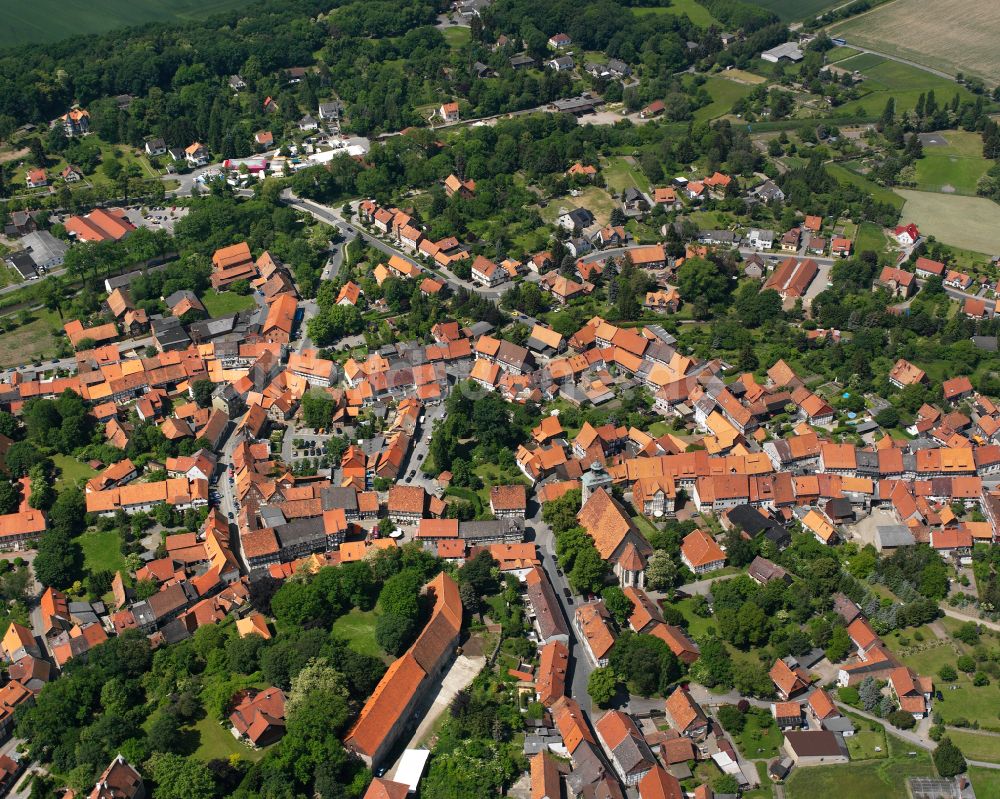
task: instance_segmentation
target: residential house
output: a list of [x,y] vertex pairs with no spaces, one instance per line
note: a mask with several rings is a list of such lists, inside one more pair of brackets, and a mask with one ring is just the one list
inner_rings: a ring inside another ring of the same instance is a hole
[[684,538],[681,547],[681,560],[696,575],[707,573],[724,567],[726,558],[725,553],[722,549],[708,533],[699,529],[693,531]]

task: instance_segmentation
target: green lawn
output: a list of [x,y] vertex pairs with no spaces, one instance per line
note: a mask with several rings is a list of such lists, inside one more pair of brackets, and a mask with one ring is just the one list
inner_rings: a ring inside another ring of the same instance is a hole
[[471,37],[471,28],[463,26],[449,26],[442,31],[444,37],[452,49],[459,49],[470,41]]
[[58,336],[62,336],[62,322],[56,313],[45,310],[37,310],[26,313],[26,323],[20,324],[20,311],[7,317],[18,321],[17,327],[7,332],[0,333],[0,366],[22,365],[37,358],[44,359],[53,357],[56,351],[56,341]]
[[243,744],[235,739],[228,728],[224,727],[214,719],[207,716],[193,725],[193,731],[198,735],[199,743],[193,756],[203,761],[209,761],[215,759],[227,760],[234,755],[250,761],[256,761],[262,758],[266,752],[266,748],[255,750]]
[[[1000,732],[1000,693],[995,682],[988,686],[974,687],[967,675],[960,673],[957,681],[952,684],[941,683],[936,686],[942,692],[943,700],[933,702],[933,712],[940,715],[947,725],[955,720],[964,718],[971,722],[976,721],[981,728]],[[955,690],[951,690],[951,685],[958,686]]]
[[636,187],[645,192],[650,192],[650,185],[648,179],[638,166],[627,161],[625,157],[611,157],[601,167],[606,184],[611,189],[619,194],[629,187]]
[[53,461],[60,473],[55,485],[56,489],[60,491],[69,486],[77,485],[80,480],[88,480],[98,473],[87,464],[71,456],[60,454],[52,455]]
[[348,641],[350,647],[359,653],[385,659],[385,654],[376,642],[374,634],[376,615],[374,611],[362,611],[354,607],[350,612],[334,621],[332,632]]
[[975,760],[992,763],[1000,763],[1000,736],[953,729],[948,729],[947,734],[955,745],[960,749],[967,759]]
[[844,738],[852,761],[879,759],[885,759],[888,755],[885,728],[881,725],[851,714],[850,719],[854,722],[856,729],[855,735]]
[[712,102],[694,112],[694,121],[705,121],[728,114],[736,100],[747,96],[753,91],[754,87],[750,85],[735,82],[724,77],[714,76],[707,79],[705,83],[705,89],[712,98]]
[[888,759],[859,761],[846,764],[807,767],[794,769],[785,786],[785,796],[789,799],[826,799],[830,797],[870,797],[874,799],[909,799],[905,779],[912,776],[934,777],[935,773],[929,753],[921,749],[912,757],[907,754],[910,750],[907,744],[890,735],[888,739],[890,752]]
[[977,796],[990,797],[1000,796],[1000,770],[996,770],[973,766],[967,771]]
[[878,253],[884,252],[888,241],[880,226],[874,223],[868,222],[862,222],[859,228],[854,250],[858,253],[868,250]]
[[684,616],[688,623],[688,633],[693,638],[699,638],[707,634],[709,627],[715,627],[714,621],[711,617],[704,618],[695,614],[692,609],[694,600],[690,598],[672,603],[673,607],[677,608]]
[[840,46],[842,47],[837,47],[827,52],[827,63],[836,63],[856,55],[861,52],[856,49],[848,46]]
[[982,140],[978,134],[964,131],[946,131],[940,134],[947,140],[947,145],[928,145],[924,147],[924,156],[915,163],[916,170],[917,188],[924,191],[955,193],[975,196],[978,181],[994,163],[982,156]]
[[118,531],[92,531],[84,533],[74,540],[82,547],[84,555],[84,565],[87,572],[125,570],[125,563],[121,549],[122,541]]
[[0,27],[0,48],[30,43],[49,42],[90,33],[99,33],[118,28],[158,21],[180,21],[202,19],[219,12],[244,7],[245,3],[238,0],[144,0],[138,3],[131,0],[98,0],[88,3],[77,0],[37,0],[31,3],[11,3],[5,8],[4,25]]
[[223,317],[252,307],[255,301],[252,295],[241,295],[230,291],[218,292],[209,289],[200,298],[211,317]]
[[770,759],[776,757],[783,740],[783,735],[768,712],[763,710],[761,716],[755,713],[746,713],[744,728],[736,738],[736,743],[743,756],[749,759]]

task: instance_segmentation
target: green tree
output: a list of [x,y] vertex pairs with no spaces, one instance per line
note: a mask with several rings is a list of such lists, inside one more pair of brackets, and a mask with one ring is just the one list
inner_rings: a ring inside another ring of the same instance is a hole
[[608,564],[601,557],[591,542],[589,547],[583,548],[577,555],[574,561],[572,569],[568,577],[570,584],[576,591],[581,593],[585,592],[596,593],[600,591],[603,585],[605,577],[608,571]]
[[9,514],[14,512],[18,507],[20,500],[19,493],[10,482],[3,480],[0,483],[0,514]]
[[945,736],[940,741],[933,754],[934,763],[940,777],[949,778],[965,772],[967,768],[966,760],[958,747],[954,745],[949,737]]
[[619,586],[611,586],[606,588],[601,592],[602,598],[606,607],[618,626],[624,628],[627,624],[629,618],[632,614],[634,610],[634,603],[624,592]]
[[677,581],[678,571],[677,564],[667,552],[658,549],[653,554],[648,563],[646,573],[647,586],[651,589],[666,592],[668,600],[672,598]]
[[944,664],[938,671],[938,676],[941,681],[946,682],[954,682],[957,678],[957,671],[951,664]]
[[593,670],[588,679],[588,694],[594,703],[600,707],[607,707],[618,692],[619,681],[613,669],[609,667],[603,667]]
[[169,753],[155,753],[148,762],[152,778],[156,785],[155,795],[160,799],[212,799],[215,795],[215,784],[210,771],[202,761],[192,757],[184,757]]
[[192,389],[196,403],[202,408],[207,408],[211,406],[212,402],[212,398],[215,388],[215,384],[207,380],[197,380],[192,385]]
[[730,288],[730,281],[713,262],[699,257],[694,257],[684,261],[677,274],[678,289],[684,301],[706,308],[725,301]]

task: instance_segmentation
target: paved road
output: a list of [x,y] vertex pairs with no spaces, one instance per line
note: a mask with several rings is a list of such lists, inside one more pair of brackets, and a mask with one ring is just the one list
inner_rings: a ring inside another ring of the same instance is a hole
[[577,638],[572,622],[575,609],[581,600],[580,596],[574,597],[572,603],[566,598],[566,591],[570,589],[565,573],[559,574],[560,569],[554,560],[555,548],[555,539],[551,529],[541,518],[540,506],[534,514],[526,520],[526,526],[533,528],[535,532],[535,542],[537,546],[542,567],[546,573],[558,599],[570,631],[569,644],[572,675],[569,694],[578,701],[588,720],[592,711],[592,705],[587,689],[590,674],[594,668]]
[[338,209],[309,200],[297,198],[287,188],[282,194],[282,200],[287,204],[299,210],[309,213],[316,218],[337,228],[346,239],[360,238],[366,244],[390,256],[395,255],[414,265],[429,276],[438,279],[444,278],[452,289],[463,288],[473,291],[493,300],[497,300],[510,286],[506,284],[492,288],[483,287],[457,277],[453,272],[443,268],[438,271],[430,269],[419,262],[410,254],[368,233],[361,228],[345,220]]
[[995,631],[1000,631],[1000,624],[988,620],[982,619],[972,615],[947,606],[942,606],[942,610],[945,615],[963,621],[971,621],[984,626]]

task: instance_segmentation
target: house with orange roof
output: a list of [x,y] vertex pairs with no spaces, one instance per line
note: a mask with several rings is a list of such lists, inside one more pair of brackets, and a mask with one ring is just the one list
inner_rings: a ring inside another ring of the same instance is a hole
[[130,221],[123,210],[115,208],[106,209],[98,208],[83,216],[71,216],[66,220],[65,225],[67,232],[77,240],[89,242],[118,241],[124,238],[137,229]]
[[584,165],[580,161],[576,161],[567,171],[567,175],[570,177],[582,177],[587,179],[591,179],[597,175],[597,169],[595,166],[588,164]]
[[798,666],[792,667],[782,659],[777,659],[771,669],[769,675],[779,696],[785,701],[807,689],[810,683],[808,673]]
[[818,542],[824,544],[829,545],[835,540],[837,535],[835,527],[822,515],[816,509],[812,509],[801,519],[801,523],[804,530],[811,533]]
[[441,572],[424,587],[434,600],[430,619],[416,640],[403,656],[392,663],[373,691],[344,740],[345,748],[359,757],[371,768],[377,768],[396,743],[428,693],[436,687],[444,669],[450,661],[461,634],[463,608],[457,585],[449,575]]
[[681,560],[696,576],[725,567],[726,554],[710,535],[699,529],[691,532],[684,539],[681,546]]
[[245,741],[255,748],[273,743],[282,737],[285,731],[286,699],[285,694],[278,688],[270,687],[260,691],[249,689],[237,695],[234,709],[229,718],[234,736]]
[[529,762],[530,790],[530,799],[561,799],[562,795],[561,782],[561,774],[558,763],[546,750],[533,755]]
[[888,378],[890,383],[900,389],[912,385],[926,382],[927,377],[924,371],[905,359],[899,358],[889,373]]
[[610,614],[602,601],[598,601],[579,606],[574,613],[574,624],[579,634],[579,638],[590,661],[598,667],[607,666],[609,657],[615,643],[616,637],[612,627]]
[[251,615],[241,618],[236,621],[236,628],[240,637],[244,638],[250,635],[256,635],[268,641],[272,637],[265,618],[261,613],[252,613]]
[[356,306],[363,292],[360,287],[352,281],[349,281],[341,287],[335,302],[336,305],[347,306],[345,305]]
[[891,694],[900,705],[900,709],[911,714],[919,721],[929,714],[931,700],[934,690],[933,680],[928,677],[917,676],[911,669],[905,666],[901,666],[890,671],[888,682]]
[[622,782],[627,786],[636,786],[657,764],[656,759],[634,721],[629,715],[617,710],[610,710],[595,722],[595,730],[598,738]]
[[568,753],[572,755],[582,743],[596,744],[585,717],[577,701],[569,697],[565,696],[555,702],[552,708],[552,717]]
[[380,777],[375,777],[369,785],[363,799],[408,799],[410,792],[410,785],[388,780]]
[[802,729],[805,724],[805,718],[803,712],[803,706],[798,702],[777,702],[770,705],[771,714],[774,719],[779,730]]
[[565,695],[569,653],[565,642],[558,640],[551,640],[540,649],[540,659],[535,681],[536,694],[539,702],[549,708],[557,701]]
[[456,195],[464,199],[470,199],[474,196],[476,185],[474,180],[463,180],[451,173],[444,181],[445,194],[449,197]]
[[460,117],[459,104],[456,102],[447,102],[442,104],[438,110],[439,115],[444,122],[451,123],[459,121]]
[[490,490],[490,509],[496,519],[508,518],[525,519],[527,507],[527,493],[524,485],[506,485],[504,486],[493,486]]
[[[639,799],[683,799],[686,795],[677,777],[665,769],[660,764],[656,764],[642,779],[638,784]],[[696,790],[695,799],[712,799],[710,786],[705,785]],[[705,787],[710,793],[703,797],[697,795],[697,790]]]
[[287,344],[291,341],[294,330],[298,305],[296,298],[291,294],[280,294],[271,304],[266,318],[261,330],[261,336],[266,342],[281,344]]
[[710,726],[709,720],[700,706],[687,691],[678,686],[667,698],[665,703],[666,719],[673,730],[683,737],[700,740],[707,736]]
[[218,290],[225,288],[232,283],[238,280],[245,280],[250,281],[259,276],[259,270],[256,263],[252,257],[249,246],[245,241],[219,249],[212,255],[213,271],[211,278],[212,287]]
[[577,520],[593,541],[603,561],[611,563],[620,585],[642,588],[645,584],[645,565],[652,553],[652,549],[624,509],[602,486],[592,492],[577,515]]

